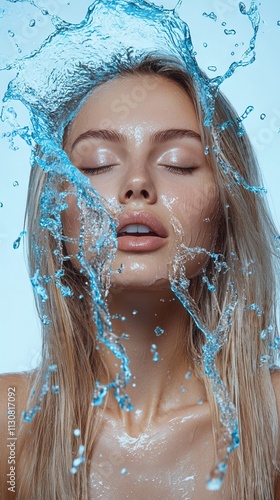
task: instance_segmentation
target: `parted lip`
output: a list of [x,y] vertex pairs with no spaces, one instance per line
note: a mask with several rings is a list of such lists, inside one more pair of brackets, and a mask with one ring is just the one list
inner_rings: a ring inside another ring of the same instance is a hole
[[[125,212],[120,216],[119,221],[119,225],[117,228],[117,235],[119,235],[124,227],[131,224],[139,224],[148,226],[158,237],[165,238],[169,235],[168,234],[165,228],[159,219],[153,214],[146,212]],[[149,234],[143,234],[146,238]]]

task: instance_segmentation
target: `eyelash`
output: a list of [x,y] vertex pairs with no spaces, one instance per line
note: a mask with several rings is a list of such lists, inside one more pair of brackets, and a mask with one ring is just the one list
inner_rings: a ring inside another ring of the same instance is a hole
[[178,173],[176,174],[183,175],[190,175],[198,168],[196,167],[182,167],[176,166],[164,165],[164,166],[168,171]]
[[[183,167],[167,165],[163,165],[164,168],[168,171],[179,174],[180,175],[190,175],[198,168],[196,167]],[[85,175],[96,175],[110,171],[112,169],[113,165],[106,165],[108,166],[104,166],[93,168],[81,168],[80,171]]]
[[81,173],[82,173],[85,175],[96,175],[100,173],[104,173],[105,172],[110,171],[113,166],[114,165],[106,165],[108,166],[104,166],[93,168],[80,168]]

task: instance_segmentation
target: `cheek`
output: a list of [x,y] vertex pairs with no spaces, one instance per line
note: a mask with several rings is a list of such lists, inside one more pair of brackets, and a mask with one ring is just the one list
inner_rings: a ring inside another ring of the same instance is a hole
[[205,184],[202,189],[194,188],[187,192],[184,198],[184,202],[178,207],[180,212],[180,219],[182,222],[185,244],[189,242],[189,246],[199,246],[208,248],[211,241],[216,238],[218,221],[219,205],[219,195],[217,187],[213,181],[212,183]]
[[[177,239],[177,244],[181,241],[186,247],[195,248],[197,247],[205,249],[208,251],[213,251],[217,237],[219,218],[219,196],[217,187],[214,183],[210,183],[202,189],[192,189],[186,195],[183,202],[178,207],[178,218],[182,231],[182,236]],[[188,278],[192,278],[201,272],[202,269],[206,266],[209,259],[208,255],[204,253],[198,253],[188,258],[186,265],[186,273]]]

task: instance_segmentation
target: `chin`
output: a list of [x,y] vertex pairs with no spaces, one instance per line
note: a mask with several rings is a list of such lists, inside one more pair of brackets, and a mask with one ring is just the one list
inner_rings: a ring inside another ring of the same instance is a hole
[[135,263],[133,269],[128,269],[127,270],[125,266],[120,272],[113,272],[111,279],[111,292],[119,293],[126,290],[141,290],[145,289],[150,291],[154,290],[157,291],[161,289],[163,290],[170,289],[170,284],[167,270],[161,274],[158,269],[156,273],[154,269],[142,268],[145,267]]

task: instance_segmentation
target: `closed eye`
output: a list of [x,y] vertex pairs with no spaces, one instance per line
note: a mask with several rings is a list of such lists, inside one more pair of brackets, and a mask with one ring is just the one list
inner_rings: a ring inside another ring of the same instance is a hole
[[113,167],[115,165],[104,165],[106,166],[102,166],[91,168],[79,168],[80,172],[84,174],[85,175],[91,176],[92,175],[96,175],[110,171]]
[[186,167],[167,165],[163,165],[168,171],[183,175],[188,175],[193,173],[198,167]]

